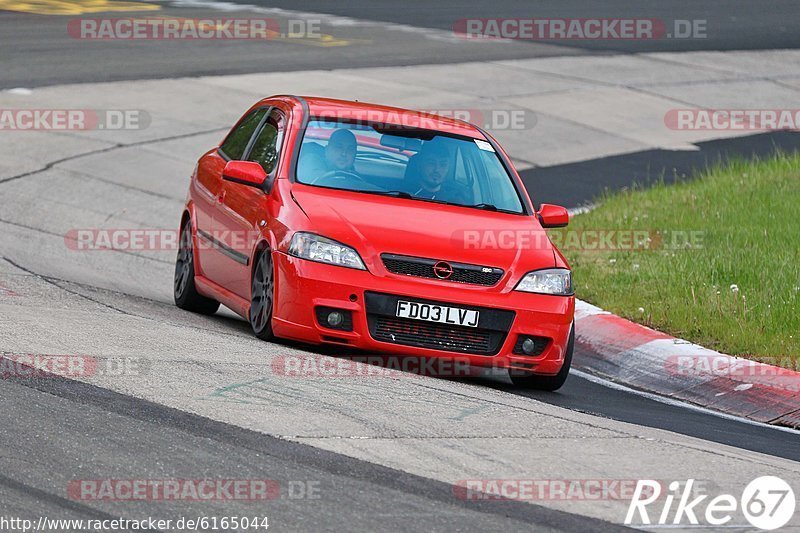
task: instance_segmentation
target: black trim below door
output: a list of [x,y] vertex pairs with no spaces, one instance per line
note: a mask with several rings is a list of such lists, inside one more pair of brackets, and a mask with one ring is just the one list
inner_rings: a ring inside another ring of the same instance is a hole
[[241,264],[247,266],[249,265],[249,256],[231,248],[216,239],[210,234],[199,229],[197,231],[198,236],[202,238],[212,245],[216,249],[228,257]]

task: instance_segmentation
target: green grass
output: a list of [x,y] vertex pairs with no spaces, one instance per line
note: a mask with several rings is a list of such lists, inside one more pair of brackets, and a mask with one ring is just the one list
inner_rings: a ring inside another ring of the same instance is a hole
[[564,251],[573,269],[577,296],[626,318],[722,352],[800,369],[800,156],[777,155],[765,161],[736,161],[711,169],[697,179],[672,185],[659,184],[647,190],[628,190],[604,196],[595,210],[575,217],[567,230],[635,230],[666,231],[695,232],[695,246],[658,246],[658,234],[650,250],[589,250],[570,245]]

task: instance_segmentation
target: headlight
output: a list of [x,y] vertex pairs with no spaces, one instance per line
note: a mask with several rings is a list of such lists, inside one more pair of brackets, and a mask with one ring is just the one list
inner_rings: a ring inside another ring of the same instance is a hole
[[564,269],[547,269],[527,273],[520,281],[514,290],[534,293],[558,295],[568,296],[573,294],[571,271]]
[[312,233],[298,232],[293,235],[288,251],[290,255],[308,260],[362,270],[366,270],[362,260],[355,250],[336,241]]

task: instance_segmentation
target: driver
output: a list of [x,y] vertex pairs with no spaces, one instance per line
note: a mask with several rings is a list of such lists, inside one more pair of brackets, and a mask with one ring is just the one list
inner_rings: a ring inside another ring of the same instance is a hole
[[357,149],[357,143],[355,135],[349,130],[345,129],[338,129],[331,134],[329,141],[325,149],[325,160],[327,167],[327,171],[340,170],[355,173],[354,163]]
[[304,143],[298,167],[298,176],[302,176],[311,183],[317,183],[320,179],[331,177],[337,173],[346,173],[360,178],[354,167],[357,149],[357,141],[355,136],[349,129],[336,129],[330,136],[327,144],[324,148],[316,142]]

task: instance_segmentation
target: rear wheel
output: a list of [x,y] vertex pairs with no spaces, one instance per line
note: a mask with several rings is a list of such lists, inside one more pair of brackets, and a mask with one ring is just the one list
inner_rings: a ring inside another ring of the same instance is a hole
[[574,348],[574,324],[571,329],[565,356],[564,363],[559,373],[553,376],[545,376],[526,373],[522,373],[516,370],[509,370],[509,376],[514,385],[524,388],[534,389],[548,391],[555,391],[563,386],[569,374]]
[[251,302],[249,316],[249,320],[254,333],[259,338],[263,340],[270,340],[274,338],[271,325],[274,297],[274,272],[271,253],[268,249],[263,251],[258,255],[253,273],[251,288]]
[[220,306],[219,302],[205,297],[198,293],[195,284],[194,258],[191,228],[191,222],[188,218],[181,229],[180,242],[176,261],[174,281],[174,302],[180,308],[190,311],[203,314],[214,314]]

